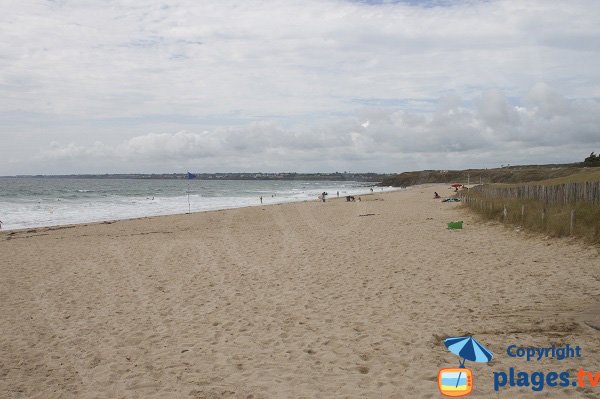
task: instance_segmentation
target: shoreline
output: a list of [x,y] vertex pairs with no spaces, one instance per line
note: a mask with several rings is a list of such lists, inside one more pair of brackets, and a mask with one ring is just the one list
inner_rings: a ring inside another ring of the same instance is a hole
[[[178,212],[174,213],[154,214],[143,216],[136,216],[111,219],[104,219],[84,221],[75,223],[71,223],[44,225],[34,225],[26,227],[9,228],[3,227],[0,230],[0,234],[3,232],[15,232],[32,229],[38,229],[59,228],[67,226],[77,226],[97,224],[111,224],[116,222],[141,219],[182,215],[237,209],[242,209],[260,206],[266,206],[287,204],[309,202],[321,202],[317,199],[287,199],[280,202],[273,202],[262,204],[260,203],[252,205],[230,206],[217,207],[213,209],[197,210],[192,210],[192,212]],[[389,187],[385,191],[381,191],[379,194],[404,190],[404,188],[393,188]],[[366,193],[362,194],[351,194],[355,196],[362,196],[371,195],[375,193]],[[342,198],[346,196],[337,197],[333,196],[328,201]]]
[[[312,201],[126,220],[115,223],[66,226],[29,234],[23,229],[10,240],[7,233],[0,236],[1,273],[0,288],[0,391],[11,397],[134,397],[157,398],[186,397],[276,398],[280,397],[423,398],[439,397],[436,378],[439,368],[457,366],[458,360],[441,344],[444,337],[472,334],[496,355],[492,365],[470,363],[475,379],[474,399],[495,396],[491,372],[515,367],[524,372],[576,369],[597,370],[600,339],[595,329],[580,318],[600,299],[597,250],[562,241],[532,237],[495,225],[475,222],[475,217],[458,205],[432,200],[433,192],[446,186],[431,186],[381,194],[377,192],[360,202]],[[551,363],[522,362],[505,356],[507,345],[548,347],[554,341],[582,346],[583,358]],[[548,389],[547,397],[584,397],[596,391]],[[511,397],[531,397],[531,387],[505,388],[503,393]],[[445,227],[450,220],[465,220],[464,230],[451,231]]]

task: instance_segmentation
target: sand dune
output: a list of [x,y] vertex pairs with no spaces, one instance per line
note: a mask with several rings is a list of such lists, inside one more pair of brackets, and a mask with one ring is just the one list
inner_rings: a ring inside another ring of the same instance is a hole
[[[472,333],[497,355],[492,364],[470,364],[475,380],[474,398],[598,398],[600,388],[548,388],[536,393],[529,387],[506,388],[497,393],[493,392],[493,372],[514,367],[522,371],[600,370],[600,332],[594,328],[591,314],[600,301],[600,258],[597,250],[566,240],[545,239],[493,224],[476,223],[472,215],[457,205],[432,200],[434,190],[448,192],[445,187],[431,186],[363,197],[363,202],[349,203],[339,200],[259,207],[62,228],[0,233],[0,397],[14,398],[438,398],[437,370],[458,365],[458,358],[447,351],[442,342],[445,337]],[[553,344],[581,345],[583,358],[530,362],[506,357],[507,345],[546,346]],[[447,221],[465,220],[464,230],[446,230]]]

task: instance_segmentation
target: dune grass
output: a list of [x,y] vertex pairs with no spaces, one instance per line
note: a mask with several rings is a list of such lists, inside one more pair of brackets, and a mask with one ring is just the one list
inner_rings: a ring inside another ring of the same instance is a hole
[[405,187],[418,184],[435,183],[448,183],[477,184],[504,183],[509,184],[516,183],[537,182],[549,179],[570,179],[574,175],[580,175],[580,178],[585,180],[590,179],[585,175],[594,174],[600,179],[600,167],[590,168],[584,167],[580,164],[565,164],[561,165],[530,165],[485,169],[451,170],[430,170],[406,172],[386,177],[381,185],[390,186]]
[[552,177],[541,180],[528,180],[521,183],[495,183],[499,187],[506,187],[517,186],[530,183],[530,184],[543,185],[547,186],[570,183],[578,183],[592,181],[600,181],[600,168],[581,168],[579,169],[573,169],[571,174],[564,176]]
[[[588,242],[600,244],[600,205],[584,203],[557,205],[546,205],[541,201],[527,199],[509,198],[489,198],[475,192],[470,192],[463,196],[465,205],[485,219],[522,227],[528,230],[554,237],[572,236],[581,238]],[[573,229],[571,232],[571,211],[575,212]],[[506,207],[506,216],[503,214]]]

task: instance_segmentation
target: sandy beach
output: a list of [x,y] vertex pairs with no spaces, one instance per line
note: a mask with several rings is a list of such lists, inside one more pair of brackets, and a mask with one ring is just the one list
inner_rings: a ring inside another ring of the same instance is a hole
[[[600,301],[600,257],[597,249],[566,239],[550,239],[479,221],[459,205],[432,200],[434,191],[449,195],[448,186],[428,186],[390,193],[363,196],[361,202],[350,203],[340,199],[249,208],[56,228],[44,228],[0,233],[0,398],[440,398],[436,378],[439,368],[458,366],[458,357],[447,351],[442,342],[448,336],[473,335],[496,355],[490,364],[466,362],[474,376],[474,398],[598,398],[600,387],[547,387],[537,392],[528,387],[505,387],[495,393],[492,373],[513,368],[523,372],[600,371],[600,323],[594,314]],[[528,361],[506,355],[508,345],[522,346],[580,345],[582,357],[576,359]],[[464,220],[463,230],[447,230],[446,223],[455,220]]]

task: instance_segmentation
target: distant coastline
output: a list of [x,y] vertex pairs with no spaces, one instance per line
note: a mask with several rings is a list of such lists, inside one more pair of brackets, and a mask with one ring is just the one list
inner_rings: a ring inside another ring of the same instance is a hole
[[[395,174],[363,173],[338,172],[332,173],[297,173],[291,172],[279,173],[200,173],[191,172],[196,180],[292,180],[315,181],[348,181],[369,182],[378,183]],[[136,173],[129,174],[87,174],[53,175],[31,175],[1,176],[7,178],[62,178],[85,179],[174,179],[184,180],[188,178],[188,173],[165,173],[161,174],[157,173],[148,174]]]

